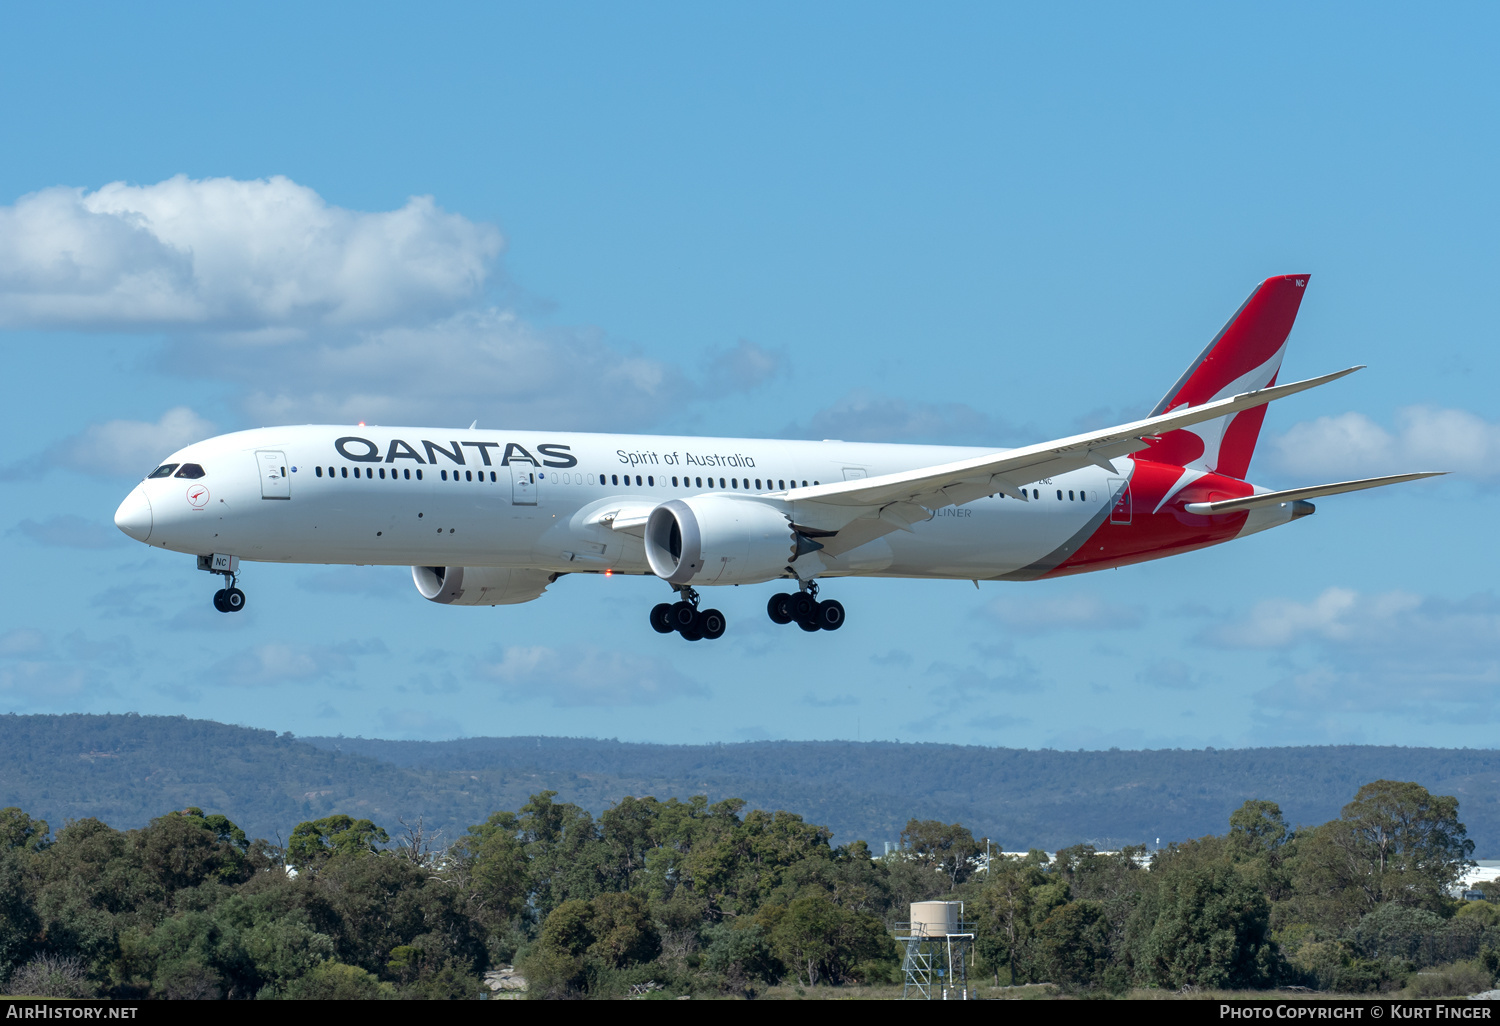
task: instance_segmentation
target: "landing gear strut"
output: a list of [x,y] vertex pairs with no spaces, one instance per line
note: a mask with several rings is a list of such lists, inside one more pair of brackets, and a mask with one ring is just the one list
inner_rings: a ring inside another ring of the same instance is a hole
[[817,601],[818,587],[816,581],[799,582],[801,588],[795,593],[779,593],[772,596],[767,605],[768,615],[773,622],[783,625],[795,623],[805,631],[836,630],[843,626],[845,619],[844,607],[836,600]]
[[724,634],[727,624],[724,614],[716,609],[699,610],[700,596],[693,587],[685,585],[673,585],[679,596],[679,601],[672,603],[660,603],[651,610],[650,621],[653,629],[662,634],[677,632],[688,641],[715,640]]
[[226,580],[226,587],[217,590],[213,597],[214,609],[224,613],[239,612],[243,610],[246,600],[245,593],[237,587],[238,557],[215,556],[200,556],[198,561],[199,569],[223,576]]

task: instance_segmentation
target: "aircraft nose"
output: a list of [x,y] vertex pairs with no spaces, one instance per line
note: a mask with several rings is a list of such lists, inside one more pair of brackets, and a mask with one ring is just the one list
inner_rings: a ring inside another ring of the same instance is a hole
[[147,541],[151,533],[153,525],[153,517],[151,505],[142,488],[138,486],[126,498],[118,508],[113,521],[119,529],[133,539],[143,542]]

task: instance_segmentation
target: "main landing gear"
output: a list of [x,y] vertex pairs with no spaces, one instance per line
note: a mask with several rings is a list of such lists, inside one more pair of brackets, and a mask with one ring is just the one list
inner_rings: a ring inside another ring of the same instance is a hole
[[660,603],[651,610],[650,621],[653,628],[659,633],[666,634],[676,632],[688,641],[715,640],[724,634],[727,624],[724,614],[716,609],[699,610],[700,597],[694,588],[684,585],[675,587],[680,597],[676,603]]
[[836,600],[817,601],[818,586],[815,581],[801,583],[801,590],[795,593],[779,593],[771,597],[767,607],[768,615],[773,622],[783,625],[795,622],[803,631],[836,630],[843,626],[845,619],[844,607]]

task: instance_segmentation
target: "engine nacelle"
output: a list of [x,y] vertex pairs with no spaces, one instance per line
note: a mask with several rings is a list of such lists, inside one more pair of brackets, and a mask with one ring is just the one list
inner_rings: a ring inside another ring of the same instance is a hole
[[428,600],[444,604],[465,605],[494,605],[523,603],[538,598],[555,578],[554,574],[541,570],[482,567],[446,567],[412,566],[413,579],[419,593]]
[[703,585],[760,583],[781,577],[798,552],[798,540],[788,517],[773,507],[758,502],[724,496],[706,495],[666,501],[652,510],[645,530],[645,549],[652,572],[671,583]]

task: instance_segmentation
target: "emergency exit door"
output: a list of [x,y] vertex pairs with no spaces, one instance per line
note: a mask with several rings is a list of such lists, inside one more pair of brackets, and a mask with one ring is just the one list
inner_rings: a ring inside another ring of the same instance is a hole
[[277,499],[284,500],[290,498],[290,479],[287,460],[283,451],[257,451],[256,455],[260,476],[263,499]]

